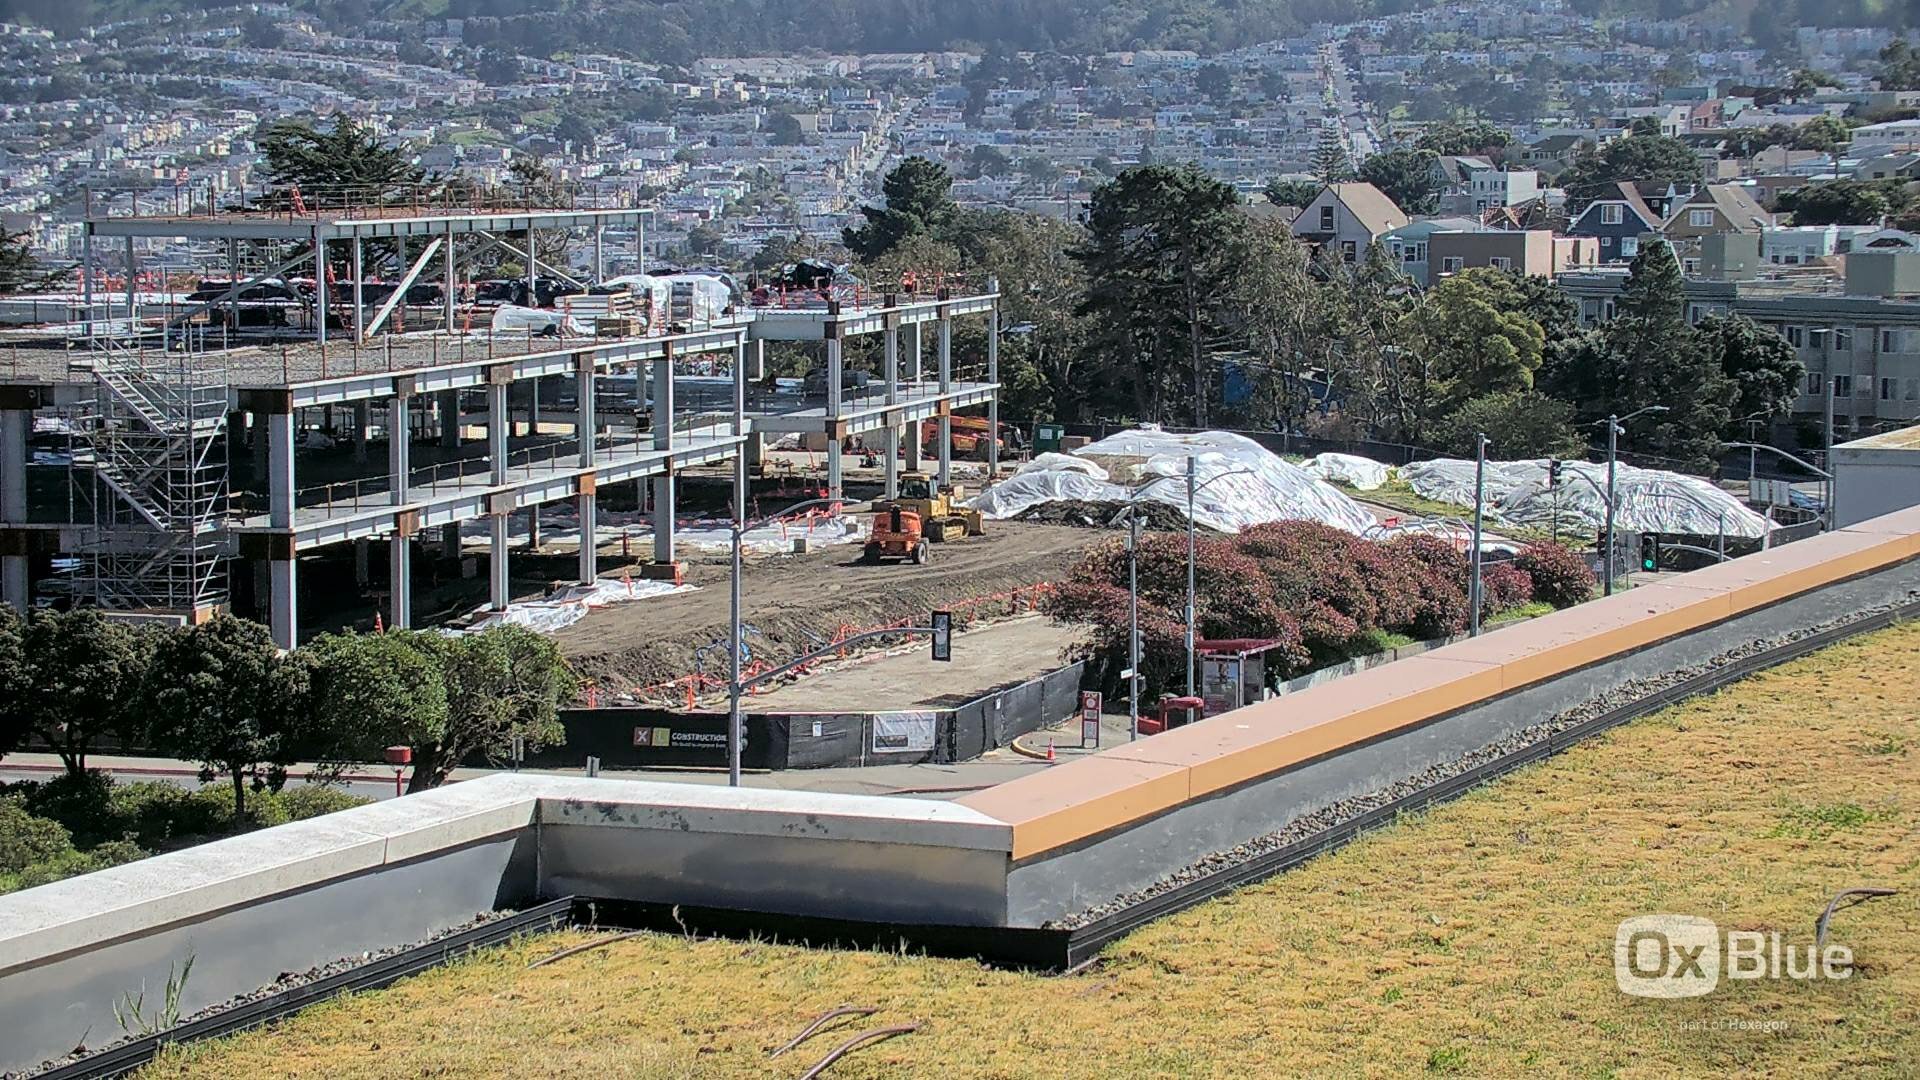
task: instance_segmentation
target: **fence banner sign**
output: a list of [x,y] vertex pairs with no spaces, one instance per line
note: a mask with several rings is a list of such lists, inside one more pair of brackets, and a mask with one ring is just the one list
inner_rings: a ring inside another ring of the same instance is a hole
[[938,712],[899,712],[877,713],[872,715],[872,751],[877,754],[886,753],[925,752],[933,750],[936,742]]

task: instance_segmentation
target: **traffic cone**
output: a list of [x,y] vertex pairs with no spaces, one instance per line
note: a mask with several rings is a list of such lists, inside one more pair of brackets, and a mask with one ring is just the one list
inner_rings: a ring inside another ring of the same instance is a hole
[[1049,736],[1046,755],[1046,760],[1052,763],[1055,759],[1055,752],[1053,739]]

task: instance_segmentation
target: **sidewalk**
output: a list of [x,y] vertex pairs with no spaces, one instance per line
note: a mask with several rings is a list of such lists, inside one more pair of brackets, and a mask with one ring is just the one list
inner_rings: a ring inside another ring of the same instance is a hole
[[[744,773],[742,785],[762,788],[859,794],[882,794],[950,798],[999,783],[1047,767],[1045,763],[1024,757],[1004,748],[979,759],[955,764],[910,764]],[[199,765],[174,759],[90,755],[87,766],[127,779],[165,780],[198,787]],[[602,769],[602,777],[643,781],[721,785],[727,784],[725,769],[633,770]],[[50,778],[65,770],[56,754],[17,753],[0,760],[0,781]],[[382,799],[394,796],[394,773],[377,765],[359,764],[342,777],[350,791]],[[289,781],[305,782],[316,766],[313,762],[289,765]],[[501,770],[461,768],[451,775],[454,782],[485,776]],[[579,769],[520,770],[524,772],[579,777],[586,773]]]

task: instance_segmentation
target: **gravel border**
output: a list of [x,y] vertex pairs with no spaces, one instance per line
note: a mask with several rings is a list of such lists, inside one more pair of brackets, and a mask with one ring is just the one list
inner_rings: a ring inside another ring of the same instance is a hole
[[[426,938],[337,959],[300,972],[283,972],[275,980],[252,991],[203,1008],[191,1014],[181,1016],[169,1030],[232,1010],[329,977],[353,970],[386,958],[432,944],[516,914],[516,910],[502,909],[482,913]],[[60,1058],[47,1060],[31,1070],[0,1073],[0,1080],[13,1080],[30,1077],[71,1064],[148,1036],[142,1034],[124,1033],[110,1041],[96,1046],[83,1046]]]
[[1044,922],[1042,928],[1074,930],[1174,890],[1201,881],[1279,849],[1304,841],[1326,830],[1398,800],[1404,799],[1477,767],[1535,745],[1590,720],[1743,659],[1828,631],[1920,602],[1920,590],[1911,590],[1899,599],[1850,612],[1843,616],[1769,638],[1750,641],[1701,663],[1651,677],[1632,680],[1483,747],[1372,792],[1337,802],[1308,814],[1275,831],[1192,862],[1146,886],[1056,920]]

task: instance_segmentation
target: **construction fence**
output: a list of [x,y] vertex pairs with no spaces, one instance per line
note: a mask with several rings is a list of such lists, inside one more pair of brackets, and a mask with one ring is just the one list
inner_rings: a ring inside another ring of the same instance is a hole
[[[970,760],[1009,743],[1016,737],[1075,715],[1084,664],[1076,662],[1031,680],[999,688],[953,708],[836,713],[750,712],[744,714],[743,768],[760,770],[924,763],[944,764]],[[580,767],[588,756],[598,757],[603,768],[725,768],[728,715],[723,712],[685,712],[649,707],[562,710],[560,720],[567,733],[566,743],[531,754],[525,764],[537,768]]]

